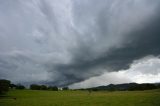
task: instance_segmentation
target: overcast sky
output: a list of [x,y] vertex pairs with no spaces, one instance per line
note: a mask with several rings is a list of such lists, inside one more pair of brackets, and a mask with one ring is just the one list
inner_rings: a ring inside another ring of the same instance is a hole
[[8,79],[15,83],[30,84],[35,83],[62,86],[69,86],[73,88],[89,87],[101,85],[106,85],[112,83],[118,83],[135,82],[139,83],[148,82],[160,82],[160,13],[160,0],[0,0],[0,79]]

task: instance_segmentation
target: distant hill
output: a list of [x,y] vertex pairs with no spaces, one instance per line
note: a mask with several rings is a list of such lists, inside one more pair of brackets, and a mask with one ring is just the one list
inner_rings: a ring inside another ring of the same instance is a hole
[[160,83],[145,83],[141,84],[135,83],[126,83],[122,84],[110,84],[106,86],[101,86],[89,88],[85,89],[88,90],[97,91],[101,90],[116,91],[126,91],[127,89],[127,91],[142,90],[147,90],[160,88]]

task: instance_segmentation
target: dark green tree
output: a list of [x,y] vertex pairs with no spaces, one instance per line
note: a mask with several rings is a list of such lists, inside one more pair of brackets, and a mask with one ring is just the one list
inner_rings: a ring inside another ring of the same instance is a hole
[[57,91],[58,91],[58,87],[56,86],[50,86],[49,85],[48,90]]
[[67,87],[63,87],[62,90],[69,90],[69,88]]
[[43,85],[41,85],[40,88],[42,90],[47,90],[47,86]]
[[58,87],[57,86],[53,86],[52,89],[54,91],[58,91]]
[[36,84],[32,84],[31,86],[30,84],[30,89],[33,90],[40,90],[41,88],[41,86]]
[[10,81],[9,80],[1,79],[0,82],[0,94],[6,93],[9,89],[10,83]]
[[13,84],[10,84],[10,88],[12,89],[16,89],[17,85]]
[[25,86],[24,86],[20,84],[18,84],[17,86],[16,84],[16,89],[25,89]]

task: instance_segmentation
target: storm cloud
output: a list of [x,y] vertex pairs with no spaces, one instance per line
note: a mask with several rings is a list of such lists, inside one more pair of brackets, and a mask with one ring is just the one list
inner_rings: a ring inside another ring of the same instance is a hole
[[129,69],[122,70],[109,72],[105,72],[105,73],[99,76],[92,77],[88,79],[78,83],[77,83],[72,84],[68,87],[76,89],[77,88],[84,88],[95,87],[104,85],[113,84],[131,83],[135,82],[138,83],[159,83],[160,79],[160,58],[150,55],[151,56],[147,56],[138,60],[136,60],[131,64]]
[[64,86],[83,81],[92,77],[101,75],[106,72],[116,72],[120,70],[126,70],[130,68],[134,61],[150,55],[159,56],[160,52],[160,14],[159,16],[160,8],[160,1],[158,0],[150,1],[152,0],[103,0],[100,1],[96,0],[22,0],[0,0],[0,78],[9,79],[16,83],[41,83]]

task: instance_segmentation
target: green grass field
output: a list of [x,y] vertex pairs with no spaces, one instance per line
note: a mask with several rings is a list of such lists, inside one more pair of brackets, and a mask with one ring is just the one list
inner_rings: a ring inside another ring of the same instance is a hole
[[[90,94],[86,91],[48,91],[20,90],[12,90],[11,92],[10,90],[6,96],[7,97],[0,97],[0,106],[160,106],[160,90],[140,91],[121,91],[111,92],[103,91],[93,92]],[[16,100],[12,99],[16,96]]]

